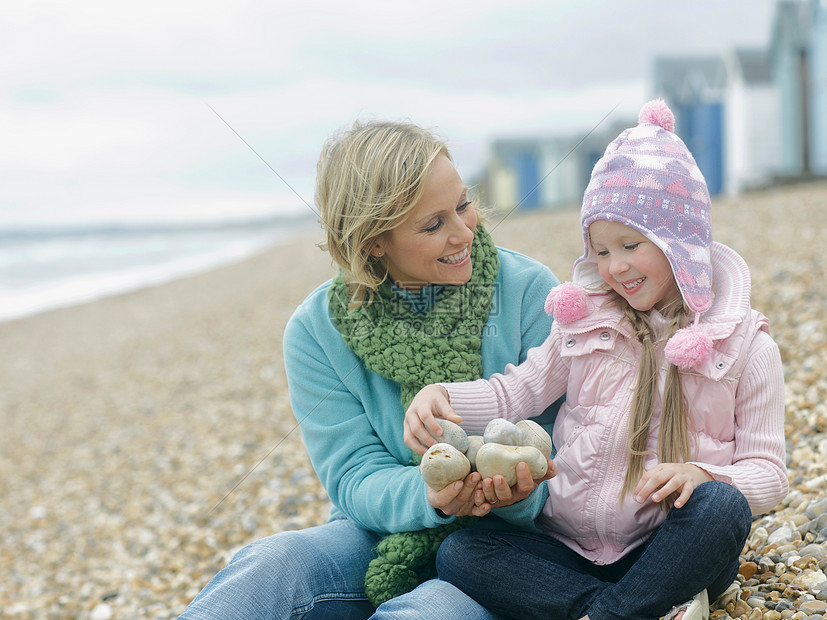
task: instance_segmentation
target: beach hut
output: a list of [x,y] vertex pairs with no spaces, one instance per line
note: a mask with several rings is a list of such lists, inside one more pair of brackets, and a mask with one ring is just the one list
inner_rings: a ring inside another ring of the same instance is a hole
[[489,158],[484,172],[475,182],[488,204],[498,210],[546,208],[564,208],[579,205],[595,164],[605,151],[606,145],[624,129],[634,125],[634,119],[616,120],[603,128],[577,134],[531,138],[502,138],[492,142]]
[[495,208],[501,210],[511,210],[515,208],[526,209],[536,208],[542,204],[539,182],[542,176],[541,169],[541,155],[538,141],[531,139],[516,139],[501,139],[494,141],[487,170],[489,198]]
[[781,1],[776,6],[769,49],[772,79],[779,97],[780,159],[778,172],[783,176],[805,176],[811,173],[810,150],[810,95],[808,86],[810,81],[810,66],[808,49],[810,45],[810,25],[813,8],[810,3],[794,1]]
[[576,148],[577,140],[572,138],[552,137],[548,138],[508,138],[496,140],[493,144],[487,171],[488,188],[495,208],[508,210],[516,207],[523,210],[574,203],[580,200],[585,186],[582,181],[582,153]]
[[809,92],[811,105],[809,106],[810,146],[810,163],[814,172],[822,175],[827,174],[827,3],[812,0],[810,7],[810,37],[808,54],[809,60]]
[[655,58],[653,84],[655,92],[666,99],[675,114],[676,130],[693,154],[700,169],[704,175],[711,194],[717,194],[722,191],[724,183],[724,146],[723,131],[726,72],[723,60],[720,56],[677,58],[663,57]]
[[730,194],[736,194],[748,189],[758,188],[770,184],[780,165],[779,97],[771,77],[769,53],[767,49],[735,49],[725,56],[727,80],[724,101],[724,190]]

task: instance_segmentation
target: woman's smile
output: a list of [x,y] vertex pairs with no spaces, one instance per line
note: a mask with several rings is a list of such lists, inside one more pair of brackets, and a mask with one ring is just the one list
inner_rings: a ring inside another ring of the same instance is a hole
[[454,254],[438,259],[441,262],[448,265],[458,265],[464,262],[466,259],[470,260],[470,251],[468,246],[462,250]]

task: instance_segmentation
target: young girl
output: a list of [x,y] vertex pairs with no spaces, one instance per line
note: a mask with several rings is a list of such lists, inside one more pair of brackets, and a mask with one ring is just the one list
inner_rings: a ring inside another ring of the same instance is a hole
[[[558,474],[541,487],[549,496],[529,526],[534,532],[459,531],[446,538],[436,559],[440,578],[459,587],[495,613],[518,618],[680,618],[690,620],[708,617],[708,604],[733,582],[753,514],[769,510],[786,495],[783,375],[778,347],[769,335],[767,318],[751,308],[748,267],[734,251],[711,240],[709,193],[690,151],[674,133],[673,113],[659,99],[644,106],[637,126],[619,134],[596,165],[584,196],[581,218],[586,253],[575,263],[573,281],[551,289],[545,308],[556,317],[548,339],[530,352],[525,362],[487,380],[426,386],[417,395],[406,413],[406,442],[419,453],[434,442],[425,428],[437,429],[434,416],[461,421],[468,432],[480,433],[490,419],[500,417],[515,421],[533,415],[566,392],[553,432]],[[482,482],[486,502],[502,507],[512,501],[501,479]]]

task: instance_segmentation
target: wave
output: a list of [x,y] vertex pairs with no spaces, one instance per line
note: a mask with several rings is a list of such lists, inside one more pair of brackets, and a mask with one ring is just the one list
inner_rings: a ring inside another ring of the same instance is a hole
[[312,218],[281,218],[265,220],[180,225],[100,226],[53,229],[0,230],[0,321],[5,321],[163,283],[243,259],[274,245],[285,242],[298,232],[311,229]]

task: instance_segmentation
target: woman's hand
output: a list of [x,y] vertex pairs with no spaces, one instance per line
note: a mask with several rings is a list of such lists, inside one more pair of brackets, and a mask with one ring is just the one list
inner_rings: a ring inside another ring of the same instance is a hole
[[547,472],[541,479],[532,479],[528,465],[523,462],[518,463],[516,469],[517,481],[513,487],[508,486],[504,477],[500,475],[484,479],[476,495],[475,501],[478,506],[499,507],[507,506],[523,500],[529,496],[539,484],[556,476],[558,472],[555,463],[549,458]]
[[634,499],[639,503],[644,503],[650,494],[654,502],[662,501],[674,493],[678,495],[674,502],[676,508],[682,507],[691,496],[695,488],[704,482],[713,480],[712,476],[706,471],[695,465],[683,463],[661,463],[643,474],[634,491]]
[[458,423],[462,420],[451,407],[447,390],[439,385],[432,384],[424,387],[415,396],[405,414],[404,427],[404,443],[413,451],[419,454],[424,454],[428,448],[438,442],[431,433],[437,436],[442,435],[442,429],[436,421],[436,417],[445,419]]
[[428,487],[427,494],[429,504],[447,515],[464,516],[470,515],[477,516],[483,516],[490,511],[490,506],[486,507],[478,506],[475,501],[476,494],[481,478],[480,473],[472,472],[462,481],[455,481],[440,491]]

